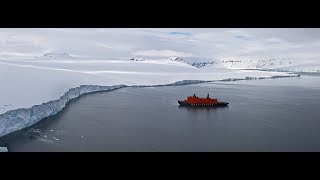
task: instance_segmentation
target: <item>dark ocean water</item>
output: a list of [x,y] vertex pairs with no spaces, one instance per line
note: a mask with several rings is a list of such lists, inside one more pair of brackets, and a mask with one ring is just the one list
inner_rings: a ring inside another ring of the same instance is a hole
[[[302,77],[222,82],[182,86],[135,88],[125,88],[109,92],[90,94],[73,101],[60,113],[44,120],[30,128],[12,134],[0,139],[0,144],[8,146],[9,151],[114,151],[194,151],[198,152],[209,151],[247,151],[251,152],[258,151],[320,151],[320,76],[302,75]],[[211,96],[230,103],[229,107],[221,108],[184,108],[178,106],[177,100],[181,100],[195,93],[199,96],[205,97],[208,92]]]

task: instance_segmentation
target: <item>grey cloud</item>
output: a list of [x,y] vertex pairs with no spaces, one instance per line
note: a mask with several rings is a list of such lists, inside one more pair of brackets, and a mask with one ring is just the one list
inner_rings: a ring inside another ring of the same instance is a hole
[[315,57],[320,56],[320,29],[316,28],[310,29],[278,29],[269,28],[263,29],[251,28],[247,29],[219,28],[214,29],[204,28],[188,28],[184,29],[174,28],[161,28],[157,29],[145,28],[123,28],[95,29],[87,28],[85,29],[0,29],[0,57],[32,56],[36,54],[40,54],[51,51],[64,52],[80,56],[96,58],[131,57],[138,54],[143,55],[162,55],[165,57],[171,54],[193,55],[219,57],[220,56],[253,56],[258,57],[271,56],[308,57],[313,56]]

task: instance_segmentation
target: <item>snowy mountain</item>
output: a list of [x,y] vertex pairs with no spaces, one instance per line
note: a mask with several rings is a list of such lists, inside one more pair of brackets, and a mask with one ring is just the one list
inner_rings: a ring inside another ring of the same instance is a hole
[[207,67],[212,65],[216,63],[216,64],[218,63],[213,61],[211,62],[195,62],[191,64],[193,66],[198,68]]
[[299,72],[317,73],[320,73],[320,62],[316,62],[318,61],[314,62],[309,62],[301,64],[296,65],[296,64],[288,66],[283,67],[279,67],[271,70],[282,71]]
[[130,61],[145,61],[147,59],[143,58],[131,58]]
[[35,58],[38,59],[54,60],[65,60],[76,59],[76,58],[66,53],[47,53],[42,56],[38,57]]
[[226,60],[220,62],[223,66],[229,69],[272,69],[280,67],[288,66],[297,63],[291,58],[274,58],[270,59],[262,59],[254,60],[250,59],[240,60],[232,60],[234,59]]
[[178,57],[170,57],[168,58],[170,61],[183,62],[183,59]]
[[197,68],[216,68],[237,69],[272,69],[289,66],[293,65],[298,64],[293,58],[274,58],[266,59],[234,58],[216,58],[204,57],[187,57],[181,58],[175,57],[177,58],[172,58],[169,60],[183,62],[188,64]]
[[199,68],[206,67],[215,63],[215,60],[211,58],[194,57],[183,57],[185,58],[177,57],[169,57],[168,59],[171,61],[185,63],[183,64],[188,64],[194,67]]

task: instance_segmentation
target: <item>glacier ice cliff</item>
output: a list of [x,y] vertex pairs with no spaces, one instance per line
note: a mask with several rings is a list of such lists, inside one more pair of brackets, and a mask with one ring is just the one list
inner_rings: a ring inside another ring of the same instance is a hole
[[81,85],[81,86],[74,88],[69,89],[66,93],[57,100],[50,101],[39,105],[35,105],[30,108],[23,108],[12,110],[0,115],[0,137],[10,133],[30,126],[36,123],[42,119],[56,114],[64,108],[69,101],[82,95],[88,93],[102,91],[108,91],[124,87],[126,85],[105,86],[87,85]]

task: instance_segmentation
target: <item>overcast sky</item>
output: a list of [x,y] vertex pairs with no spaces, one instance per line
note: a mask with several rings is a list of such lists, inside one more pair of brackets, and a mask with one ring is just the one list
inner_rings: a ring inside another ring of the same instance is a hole
[[28,58],[41,55],[51,52],[65,52],[75,56],[93,58],[107,58],[156,57],[161,57],[178,56],[182,57],[191,56],[228,57],[320,57],[320,29],[257,29],[253,28],[247,29],[226,29],[222,28],[210,29],[205,28],[175,29],[160,28],[158,29],[137,29],[123,28],[117,29],[113,28],[99,29],[23,29],[18,28],[16,29],[0,29],[0,58]]

